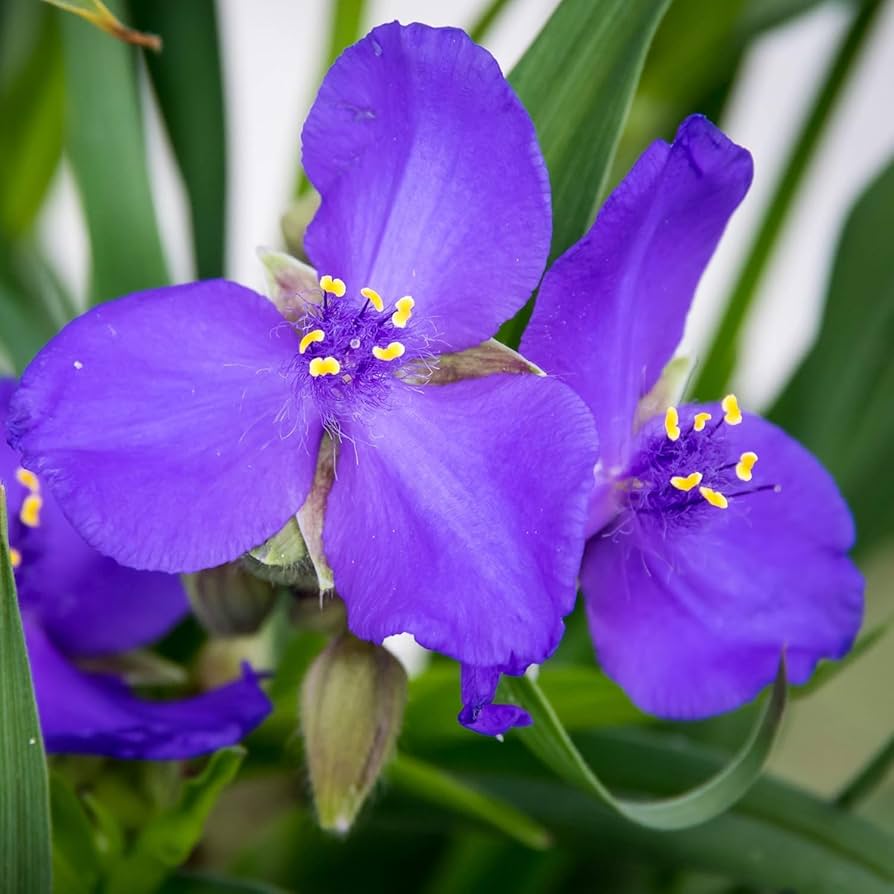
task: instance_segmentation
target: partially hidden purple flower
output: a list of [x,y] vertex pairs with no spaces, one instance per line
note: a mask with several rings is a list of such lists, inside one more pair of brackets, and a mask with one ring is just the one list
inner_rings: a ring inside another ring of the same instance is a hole
[[495,733],[528,716],[491,705],[499,672],[519,673],[555,650],[574,599],[595,443],[591,417],[571,388],[536,374],[515,353],[484,343],[525,303],[541,276],[550,244],[551,221],[548,179],[532,123],[492,57],[459,30],[393,24],[380,26],[338,58],[322,85],[303,132],[303,165],[323,200],[304,242],[320,278],[286,309],[231,281],[202,282],[144,292],[98,307],[71,323],[33,360],[15,397],[11,437],[89,543],[126,565],[156,570],[189,571],[228,562],[275,534],[296,513],[309,547],[331,571],[354,635],[376,642],[402,631],[465,665],[463,722],[480,732]]
[[[271,707],[254,674],[247,668],[242,679],[196,697],[178,701],[153,702],[137,697],[114,675],[82,671],[75,662],[79,659],[99,659],[152,643],[188,614],[188,603],[176,575],[127,569],[88,546],[65,519],[58,505],[37,476],[22,467],[17,454],[0,441],[0,483],[7,490],[11,555],[42,729],[48,752],[91,754],[140,759],[175,759],[196,756],[238,741],[265,718]],[[0,418],[5,418],[15,381],[0,378]]]
[[648,396],[678,345],[696,285],[730,217],[748,189],[752,174],[751,157],[704,118],[696,115],[683,122],[673,144],[653,143],[609,198],[589,233],[556,262],[545,278],[521,348],[525,354],[578,392],[592,411],[600,437],[581,580],[591,632],[601,664],[643,710],[670,718],[697,718],[740,706],[772,679],[784,649],[790,681],[803,684],[820,658],[841,658],[851,646],[861,621],[863,580],[847,555],[855,539],[851,515],[833,480],[810,453],[767,420],[741,412],[733,394],[718,404],[649,407]]

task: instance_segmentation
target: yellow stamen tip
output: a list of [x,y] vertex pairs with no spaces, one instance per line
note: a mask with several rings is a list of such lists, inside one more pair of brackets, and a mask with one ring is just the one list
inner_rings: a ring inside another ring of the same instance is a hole
[[712,418],[712,414],[707,412],[700,412],[695,414],[693,424],[693,429],[695,432],[699,432],[703,431],[707,423]]
[[724,412],[724,421],[730,425],[738,425],[744,420],[735,394],[729,394],[722,400],[721,405]]
[[686,492],[690,491],[701,483],[703,477],[702,473],[696,471],[691,473],[687,476],[672,476],[669,483],[676,489]]
[[327,274],[321,277],[319,281],[320,288],[324,292],[332,294],[339,298],[344,296],[346,290],[346,286],[343,280],[331,276]]
[[312,344],[323,341],[325,337],[325,333],[320,329],[316,329],[306,333],[301,339],[299,345],[299,353],[303,355]]
[[405,347],[402,343],[394,341],[384,348],[377,346],[373,346],[372,351],[375,358],[382,361],[391,361],[400,357],[405,353]]
[[379,293],[368,287],[360,289],[360,294],[370,302],[378,312],[382,312],[384,308],[384,302]]
[[758,459],[758,455],[754,452],[748,451],[741,454],[739,462],[737,463],[735,471],[738,478],[743,481],[750,481],[752,478],[752,471]]
[[667,409],[665,417],[665,428],[667,436],[671,441],[675,441],[679,439],[681,432],[679,426],[679,415],[676,407],[671,406]]
[[38,492],[40,488],[39,481],[36,475],[29,470],[20,467],[16,469],[15,476],[17,481],[33,493]]
[[38,495],[32,493],[27,496],[22,505],[19,515],[21,522],[27,526],[34,528],[39,526],[40,522],[40,512],[42,508],[43,502],[42,498]]
[[414,299],[410,296],[404,296],[395,303],[396,311],[391,315],[391,320],[394,326],[398,328],[405,328],[412,314],[415,303]]
[[22,556],[19,550],[11,546],[9,550],[10,560],[13,569],[16,569],[20,567],[22,563]]
[[699,494],[711,505],[722,510],[728,508],[728,499],[720,492],[708,487],[699,487]]
[[327,375],[335,375],[339,373],[341,369],[339,361],[335,357],[328,356],[322,358],[318,357],[311,359],[309,366],[309,372],[312,377],[319,377]]

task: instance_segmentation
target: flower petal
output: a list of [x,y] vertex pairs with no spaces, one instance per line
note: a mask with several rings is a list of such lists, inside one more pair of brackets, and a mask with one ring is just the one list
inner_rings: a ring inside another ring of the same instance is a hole
[[[745,423],[725,432],[734,450],[757,452],[759,459],[753,480],[741,489],[749,494],[730,495],[728,510],[699,510],[699,524],[666,524],[664,519],[646,516],[622,519],[613,530],[589,540],[580,576],[593,637],[601,664],[643,710],[668,718],[696,718],[731,709],[748,701],[774,678],[781,652],[785,649],[789,678],[795,684],[806,682],[820,658],[841,658],[850,648],[861,623],[864,583],[847,554],[854,537],[851,516],[831,477],[811,454],[775,426],[757,417],[745,416]],[[765,484],[779,485],[781,490],[754,491]]]
[[652,388],[682,337],[685,319],[698,282],[729,219],[747,191],[753,173],[750,154],[730,141],[704,117],[694,116],[684,120],[671,147],[660,141],[653,144],[609,197],[589,233],[558,260],[545,277],[521,347],[523,354],[573,387],[592,408],[600,438],[603,464],[606,468],[623,467],[628,456],[637,401]]
[[483,735],[500,736],[513,727],[528,726],[533,722],[529,714],[520,707],[509,704],[493,704],[500,678],[500,670],[496,668],[481,668],[463,664],[461,671],[461,683],[463,708],[458,716],[459,722],[468,729]]
[[323,198],[321,208],[306,232],[306,249],[318,270],[342,278],[354,293],[369,285],[391,301],[409,293],[416,299],[415,317],[429,321],[445,351],[462,349],[484,341],[527,300],[542,274],[550,243],[551,223],[548,178],[531,120],[490,54],[458,30],[392,23],[377,28],[340,56],[325,78],[302,133],[304,168]]
[[48,752],[103,755],[120,758],[152,760],[181,759],[204,754],[239,741],[266,717],[272,706],[259,685],[257,675],[246,667],[242,679],[195,697],[179,701],[153,702],[137,698],[115,677],[80,672],[57,651],[39,625],[25,616],[26,639],[43,734]]
[[91,545],[125,565],[155,570],[190,571],[225,563],[261,542],[285,523],[306,498],[314,471],[321,426],[295,397],[287,371],[297,349],[297,336],[267,299],[231,282],[212,281],[147,291],[96,308],[66,326],[30,364],[13,399],[9,426],[12,444],[22,450],[27,463],[55,495],[67,517]]
[[572,609],[594,455],[592,422],[584,405],[561,383],[540,377],[497,375],[442,386],[406,387],[399,404],[376,418],[367,432],[352,432],[353,442],[342,443],[335,482],[329,497],[323,540],[337,589],[347,605],[349,628],[360,637],[377,643],[393,633],[410,632],[420,644],[476,666],[516,666],[544,660],[554,649],[562,633],[562,617]]

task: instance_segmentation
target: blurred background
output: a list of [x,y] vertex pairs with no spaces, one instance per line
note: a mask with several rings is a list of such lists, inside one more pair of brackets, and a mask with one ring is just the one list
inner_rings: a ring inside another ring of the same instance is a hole
[[[13,372],[73,312],[99,297],[106,283],[164,279],[177,282],[220,273],[260,290],[264,279],[255,248],[284,246],[282,216],[308,214],[294,203],[300,172],[300,128],[334,50],[375,24],[394,19],[460,26],[474,32],[509,73],[556,9],[558,0],[328,2],[287,0],[196,2],[181,33],[164,33],[174,6],[193,0],[149,0],[109,5],[127,24],[161,32],[167,51],[185,61],[182,70],[197,94],[218,77],[208,15],[216,9],[223,106],[209,93],[206,123],[185,124],[170,97],[187,82],[149,77],[154,58],[120,46],[85,23],[35,0],[3,0],[0,39],[0,108],[6,111],[0,142],[0,178],[6,198],[0,234],[0,364]],[[786,402],[776,403],[817,338],[844,221],[861,195],[894,157],[894,4],[835,0],[677,0],[660,27],[634,100],[609,181],[613,184],[652,138],[671,138],[679,119],[703,110],[755,156],[755,179],[699,289],[682,350],[703,361],[710,356],[727,305],[746,265],[754,269],[754,237],[776,219],[741,322],[731,379],[744,405],[785,416]],[[894,635],[888,630],[850,666],[815,693],[794,702],[770,765],[775,775],[829,797],[888,740],[894,725]],[[871,500],[872,538],[861,544],[859,558],[869,580],[866,631],[894,616],[894,514],[887,482]],[[813,423],[790,414],[792,429],[823,455],[807,435],[826,426],[839,431],[826,456],[853,502],[866,478],[840,471],[829,457],[841,457],[842,469],[863,447],[854,421],[864,412],[860,391],[850,397],[851,416]],[[889,778],[859,809],[894,828],[894,779]],[[209,863],[223,862],[241,835],[221,821],[204,846]],[[894,279],[888,274],[883,315],[889,364],[894,357]],[[258,781],[246,783],[235,802],[248,811],[274,794]],[[473,835],[454,844],[459,863],[490,860]],[[878,430],[894,435],[892,399],[874,394],[869,414],[884,415]],[[743,729],[734,718],[711,725],[704,741],[723,743]],[[894,255],[894,214],[888,213],[876,245]],[[876,474],[890,450],[880,440],[861,467]],[[271,834],[287,852],[288,834],[311,833],[298,819]],[[864,345],[859,336],[829,361],[850,363]],[[136,260],[101,258],[131,241],[139,246]],[[129,103],[123,77],[135,63],[138,104]],[[161,245],[147,250],[146,211],[156,222]],[[696,879],[682,892],[735,890]],[[375,847],[359,837],[352,853],[372,861]],[[106,42],[111,64],[82,55]],[[113,204],[140,209],[141,220],[115,214]],[[444,855],[433,839],[424,839],[418,854]],[[241,864],[256,872],[265,851],[261,848]],[[853,294],[855,313],[875,296]],[[814,421],[823,410],[822,394],[810,403]],[[102,243],[109,228],[118,230],[116,246]],[[849,39],[853,44],[840,72],[835,70]],[[868,17],[866,30],[854,36],[854,22]],[[880,360],[875,368],[880,382],[889,369]],[[811,371],[798,382],[826,380]],[[798,388],[789,392],[789,405],[800,401]],[[197,234],[196,214],[203,218],[204,237]],[[340,15],[346,31],[332,31]],[[826,107],[816,97],[830,90]]]

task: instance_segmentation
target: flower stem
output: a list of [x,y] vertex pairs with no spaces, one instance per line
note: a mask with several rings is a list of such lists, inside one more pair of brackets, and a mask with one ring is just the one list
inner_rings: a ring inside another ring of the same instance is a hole
[[725,312],[704,365],[693,390],[695,396],[702,399],[717,397],[724,392],[735,366],[738,346],[742,328],[776,243],[838,99],[882,5],[882,0],[868,0],[860,5],[830,64],[799,134],[791,149],[771,199],[727,303]]
[[860,801],[864,800],[883,779],[894,763],[894,735],[892,735],[870,761],[844,787],[835,800],[835,805],[847,809],[855,807]]

